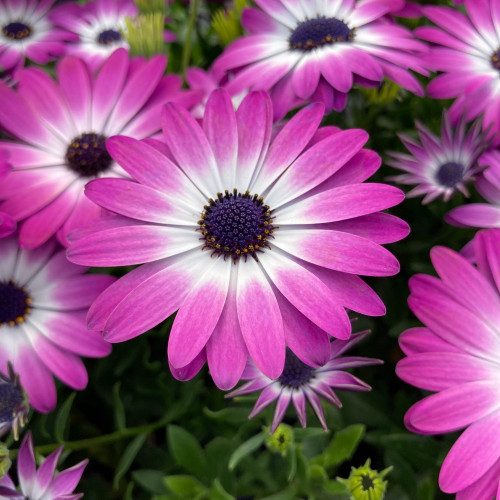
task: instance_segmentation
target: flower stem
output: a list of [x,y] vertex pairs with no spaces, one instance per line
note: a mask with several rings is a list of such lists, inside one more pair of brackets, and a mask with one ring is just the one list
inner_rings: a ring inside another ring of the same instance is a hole
[[182,53],[181,66],[181,74],[184,79],[190,61],[193,31],[195,27],[196,19],[199,6],[199,0],[192,0],[190,3],[190,12],[189,21],[186,39],[183,49]]

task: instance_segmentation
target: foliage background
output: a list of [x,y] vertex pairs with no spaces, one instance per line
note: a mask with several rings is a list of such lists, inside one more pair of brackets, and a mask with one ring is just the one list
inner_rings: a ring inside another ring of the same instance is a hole
[[[76,393],[58,384],[58,409],[49,415],[32,414],[29,422],[38,452],[46,455],[60,444],[65,444],[65,468],[87,457],[91,460],[76,491],[84,492],[87,500],[211,498],[216,499],[348,499],[335,476],[348,477],[351,466],[361,466],[369,457],[377,470],[392,466],[386,500],[426,500],[452,498],[438,491],[437,482],[439,468],[456,435],[428,437],[414,435],[405,430],[403,420],[405,411],[423,396],[423,392],[405,384],[394,375],[395,364],[403,356],[396,341],[402,331],[419,323],[407,308],[408,278],[418,272],[434,274],[428,251],[437,244],[458,250],[473,237],[475,231],[454,228],[443,222],[444,213],[465,201],[458,195],[446,204],[440,200],[423,207],[418,199],[408,199],[390,212],[408,221],[412,229],[410,236],[400,243],[388,246],[401,262],[401,273],[394,277],[368,280],[387,305],[387,316],[380,318],[357,318],[353,331],[369,328],[373,334],[355,348],[355,354],[383,359],[385,365],[359,369],[354,373],[374,387],[371,393],[339,393],[344,406],[341,410],[324,405],[330,430],[325,434],[311,411],[308,415],[309,429],[302,431],[291,409],[283,421],[294,427],[294,443],[284,456],[270,451],[263,441],[274,410],[268,409],[250,421],[246,418],[257,396],[228,400],[214,385],[205,367],[192,381],[180,383],[170,375],[166,359],[166,344],[173,317],[146,334],[123,344],[116,344],[110,357],[99,360],[85,360],[89,373],[89,385],[85,391]],[[442,110],[451,103],[419,98],[401,89],[385,100],[379,92],[353,89],[345,112],[328,115],[323,122],[346,128],[362,128],[370,133],[369,146],[384,157],[387,150],[404,150],[396,134],[400,131],[415,136],[414,120],[418,119],[439,134]],[[193,6],[176,0],[169,13],[180,41],[170,47],[168,71],[180,73],[188,36],[191,40],[190,65],[206,68],[223,49],[210,23],[212,14],[222,6],[216,2],[202,2],[198,9],[194,31],[189,34],[189,17]],[[383,181],[396,172],[384,164],[372,180]],[[95,269],[121,276],[127,269]],[[411,28],[426,21],[397,20]],[[479,198],[472,188],[472,201]]]

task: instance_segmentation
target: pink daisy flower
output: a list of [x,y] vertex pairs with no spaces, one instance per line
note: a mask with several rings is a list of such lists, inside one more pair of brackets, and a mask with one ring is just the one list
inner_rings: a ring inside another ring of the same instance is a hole
[[426,50],[425,44],[414,39],[410,31],[387,20],[383,16],[403,8],[403,0],[362,0],[356,3],[350,0],[335,0],[299,2],[292,0],[256,0],[261,9],[247,9],[243,12],[242,24],[250,34],[234,41],[214,63],[214,72],[238,71],[227,87],[228,92],[238,92],[247,87],[257,90],[268,90],[272,97],[276,119],[281,119],[298,99],[324,102],[327,112],[333,109],[340,111],[346,106],[347,94],[355,83],[365,86],[378,86],[385,76],[418,95],[422,95],[422,88],[416,79],[406,70],[410,68],[423,74],[427,74],[415,52]]
[[[0,239],[11,234],[15,231],[16,227],[16,222],[11,217],[0,210]],[[0,150],[0,181],[1,183],[8,173],[10,171],[11,167],[8,161],[8,154],[5,150]]]
[[398,363],[397,373],[404,381],[426,390],[437,392],[412,406],[405,416],[405,423],[409,430],[424,434],[440,434],[465,429],[448,454],[440,471],[439,484],[444,493],[457,493],[456,500],[491,500],[500,494],[500,388],[499,384],[500,362],[500,230],[480,231],[474,240],[475,256],[478,264],[476,268],[458,254],[444,247],[436,247],[431,252],[431,259],[440,278],[424,275],[416,275],[410,281],[409,306],[415,314],[426,326],[405,331],[400,338],[400,344],[407,357]]
[[381,360],[363,357],[341,356],[368,335],[369,331],[353,334],[349,340],[335,340],[330,343],[329,354],[329,359],[325,365],[313,367],[301,361],[291,350],[287,348],[284,368],[282,374],[276,379],[271,379],[262,374],[252,361],[248,362],[241,378],[248,381],[243,385],[225,396],[234,397],[252,393],[256,391],[262,391],[249,417],[254,417],[276,400],[276,406],[270,432],[274,433],[276,429],[283,419],[290,402],[292,402],[302,427],[306,427],[306,400],[311,405],[323,428],[327,431],[327,426],[321,402],[321,398],[338,407],[342,406],[340,400],[332,389],[354,391],[369,391],[371,387],[353,375],[344,371],[345,369],[371,365],[382,364]]
[[481,122],[476,122],[467,133],[464,119],[461,120],[456,130],[453,130],[447,112],[442,113],[441,140],[417,120],[416,125],[420,139],[420,144],[404,134],[397,135],[412,155],[395,152],[388,152],[392,159],[386,163],[405,172],[405,174],[392,177],[392,181],[399,183],[417,186],[407,193],[408,198],[424,195],[423,204],[427,203],[441,196],[447,202],[457,190],[468,196],[466,184],[471,181],[476,173],[482,169],[477,162],[479,156],[488,144],[481,132]]
[[79,356],[102,357],[110,353],[110,345],[94,332],[87,332],[85,324],[85,316],[92,301],[115,280],[109,275],[82,275],[87,269],[67,262],[63,251],[56,251],[56,241],[52,241],[35,250],[20,249],[15,237],[11,236],[0,241],[0,370],[7,374],[7,364],[11,362],[15,371],[19,374],[21,383],[28,394],[31,405],[40,412],[48,412],[56,406],[56,392],[53,375],[77,391],[86,387],[87,373]]
[[0,478],[0,499],[37,500],[80,500],[84,494],[73,493],[89,460],[84,460],[72,467],[60,472],[54,476],[57,465],[63,451],[62,446],[48,456],[37,470],[32,435],[28,432],[20,448],[17,460],[17,473],[19,481],[19,492],[8,474]]
[[[165,102],[172,100],[187,106],[195,104],[198,98],[195,92],[181,90],[182,79],[175,75],[163,76],[166,63],[165,57],[159,55],[147,61],[140,58],[130,60],[125,49],[118,49],[109,58],[96,76],[92,76],[84,62],[72,55],[62,59],[57,67],[57,82],[37,67],[18,72],[19,83],[17,92],[0,82],[0,123],[17,141],[0,140],[0,147],[8,151],[13,169],[0,187],[0,209],[19,221],[24,220],[19,235],[21,247],[33,248],[48,240],[56,231],[60,241],[65,244],[67,231],[100,215],[101,209],[83,196],[83,187],[90,180],[101,175],[121,177],[127,175],[110,157],[105,146],[105,138],[118,133],[141,139],[158,133],[160,126],[160,113]],[[31,203],[25,203],[28,196]]]
[[[213,92],[207,104],[202,128],[186,110],[173,103],[167,104],[162,121],[168,156],[146,142],[118,136],[107,140],[109,154],[138,182],[116,179],[100,179],[88,184],[86,194],[93,201],[121,216],[101,219],[83,230],[75,230],[68,256],[74,263],[102,266],[145,264],[126,275],[102,294],[89,310],[88,327],[101,332],[109,342],[122,342],[149,330],[178,310],[169,338],[168,359],[177,378],[188,378],[198,371],[206,359],[216,384],[223,389],[232,388],[239,379],[249,354],[264,375],[274,379],[280,376],[284,366],[286,345],[305,362],[315,365],[328,361],[329,335],[347,340],[352,329],[345,307],[367,315],[382,315],[386,311],[381,301],[357,275],[386,276],[398,273],[398,261],[380,245],[406,237],[408,226],[399,219],[379,211],[402,202],[402,191],[387,185],[362,183],[380,167],[380,159],[375,152],[361,149],[369,137],[364,130],[341,131],[333,127],[317,130],[325,109],[318,102],[302,110],[286,124],[271,143],[272,105],[265,92],[249,93],[235,113],[229,94],[222,89]],[[301,328],[286,328],[287,323],[301,324]]]
[[24,66],[25,57],[38,64],[45,64],[64,53],[66,41],[74,39],[74,35],[54,26],[50,19],[50,9],[56,0],[1,0],[0,5],[0,68],[5,71],[18,66]]
[[498,28],[500,16],[500,3],[496,0],[465,0],[465,6],[468,17],[456,9],[446,7],[430,6],[422,8],[424,15],[440,27],[422,27],[415,30],[418,36],[435,44],[426,58],[431,68],[442,73],[429,84],[428,92],[431,97],[440,99],[457,98],[450,109],[450,116],[453,122],[457,123],[461,115],[465,114],[467,121],[484,114],[484,126],[485,130],[491,127],[492,134],[500,131],[500,32]]
[[[139,10],[133,0],[94,0],[81,5],[70,3],[61,6],[54,10],[52,18],[56,24],[77,35],[77,43],[67,45],[67,53],[77,56],[86,61],[92,70],[97,70],[108,57],[118,48],[129,49],[129,45],[123,35],[126,30],[125,18],[139,15]],[[177,38],[172,32],[166,31],[164,35],[164,41],[173,41]]]
[[500,150],[493,150],[483,153],[479,159],[479,163],[484,170],[479,175],[475,183],[476,188],[479,192],[489,203],[472,203],[461,206],[454,209],[447,214],[445,218],[448,223],[461,227],[500,228]]

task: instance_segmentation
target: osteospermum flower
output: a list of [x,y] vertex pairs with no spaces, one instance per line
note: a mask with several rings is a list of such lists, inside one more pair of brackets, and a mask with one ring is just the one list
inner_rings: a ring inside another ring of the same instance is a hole
[[0,437],[6,435],[11,429],[15,440],[19,438],[19,429],[23,427],[26,422],[27,415],[29,410],[29,404],[27,396],[23,388],[20,383],[18,374],[14,373],[11,363],[7,363],[7,376],[0,372]]
[[472,203],[461,206],[454,209],[447,214],[445,218],[447,222],[454,225],[463,227],[500,228],[500,150],[492,150],[484,153],[479,159],[479,163],[484,169],[478,177],[475,183],[478,192],[490,203]]
[[291,350],[287,348],[285,364],[282,374],[276,379],[271,379],[262,374],[253,362],[249,362],[242,375],[242,380],[249,380],[245,384],[230,393],[225,397],[235,397],[258,391],[262,391],[248,418],[252,418],[276,400],[276,406],[270,432],[274,432],[284,417],[288,406],[292,402],[302,427],[306,427],[306,401],[310,404],[317,416],[323,428],[327,431],[327,426],[321,402],[321,398],[338,407],[342,406],[340,400],[332,389],[354,391],[369,391],[371,387],[359,379],[344,370],[348,368],[381,364],[381,360],[359,357],[341,356],[366,336],[370,332],[366,331],[355,334],[348,340],[334,340],[330,345],[328,362],[323,366],[313,367],[301,361]]
[[66,42],[74,39],[74,35],[54,26],[50,18],[50,11],[55,0],[40,1],[36,0],[1,0],[0,5],[0,67],[2,71],[23,65],[26,58],[38,64],[45,64],[64,53]]
[[443,113],[441,132],[441,140],[420,123],[416,121],[416,125],[420,139],[420,144],[403,134],[398,135],[402,142],[412,154],[410,155],[394,152],[389,153],[392,158],[388,164],[407,173],[392,178],[393,181],[404,184],[418,185],[406,195],[413,197],[424,195],[423,203],[427,203],[442,195],[447,202],[457,190],[468,196],[466,185],[481,168],[477,162],[479,156],[488,144],[481,132],[481,122],[476,122],[466,134],[465,120],[461,120],[456,130],[453,130],[447,113]]
[[450,116],[455,123],[464,113],[468,121],[483,114],[484,127],[494,133],[500,131],[500,32],[498,28],[498,19],[500,15],[500,3],[496,0],[466,0],[465,5],[467,16],[453,8],[439,6],[427,6],[422,9],[425,16],[440,27],[439,28],[426,26],[415,30],[418,36],[435,44],[426,58],[431,68],[442,73],[429,84],[428,92],[431,97],[443,99],[457,98],[450,109]]
[[140,139],[156,134],[159,130],[161,107],[169,99],[190,106],[198,100],[195,91],[181,91],[182,79],[175,75],[163,75],[166,63],[165,57],[157,56],[147,61],[139,58],[130,60],[124,49],[119,49],[106,61],[97,75],[93,78],[84,62],[72,55],[62,59],[57,67],[57,83],[39,68],[29,68],[18,73],[18,93],[0,81],[0,123],[17,141],[0,141],[0,146],[9,152],[13,170],[0,186],[0,209],[18,221],[25,220],[20,229],[20,245],[31,249],[41,244],[57,232],[59,239],[64,245],[67,231],[101,214],[101,209],[83,196],[83,187],[88,181],[104,174],[108,176],[123,176],[127,174],[113,162],[105,147],[105,138],[119,133]]
[[[15,231],[16,227],[16,223],[11,217],[0,210],[0,239],[11,234]],[[11,167],[8,161],[8,155],[6,151],[0,149],[0,183],[5,178]]]
[[32,435],[28,432],[20,448],[17,460],[17,473],[19,481],[19,491],[8,474],[0,478],[0,499],[61,500],[59,499],[78,500],[82,498],[84,494],[73,493],[80,480],[88,460],[84,460],[72,467],[58,473],[54,476],[56,468],[63,450],[62,446],[48,456],[37,470],[36,466]]
[[257,90],[268,90],[272,97],[276,119],[282,118],[298,99],[323,102],[328,110],[342,110],[346,103],[347,95],[354,83],[366,86],[378,86],[385,76],[418,95],[422,95],[421,85],[406,69],[409,68],[427,74],[415,52],[427,49],[422,42],[416,41],[410,31],[384,19],[384,15],[403,8],[403,0],[373,0],[361,1],[337,0],[298,2],[291,0],[257,0],[260,9],[247,9],[243,12],[242,25],[251,34],[234,41],[214,63],[214,71],[223,72],[237,70],[237,74],[227,87],[229,93],[238,92],[248,87]]
[[87,372],[79,356],[102,357],[110,353],[110,345],[94,332],[87,332],[85,324],[85,316],[89,306],[98,295],[115,280],[109,275],[82,275],[87,269],[67,262],[63,251],[56,251],[56,244],[53,240],[35,250],[19,249],[15,236],[0,239],[0,370],[7,374],[7,363],[11,363],[29,397],[31,405],[40,412],[52,411],[56,403],[56,392],[53,375],[74,389],[81,390],[87,385]]
[[[271,143],[272,107],[268,96],[261,92],[248,94],[235,114],[229,94],[220,88],[208,99],[202,129],[188,111],[172,103],[166,105],[163,121],[165,146],[156,147],[125,137],[110,138],[106,143],[111,156],[138,182],[116,179],[100,179],[88,184],[86,194],[90,199],[117,214],[75,232],[68,256],[73,262],[101,266],[144,264],[118,281],[99,297],[89,312],[88,328],[101,331],[109,342],[125,341],[150,329],[178,310],[169,338],[168,355],[173,372],[180,379],[188,378],[198,371],[206,358],[215,383],[224,390],[235,386],[244,368],[248,353],[266,376],[276,379],[284,369],[286,344],[304,361],[314,365],[323,364],[328,360],[329,335],[346,340],[352,330],[345,308],[371,315],[385,314],[382,302],[356,274],[383,276],[398,273],[398,261],[379,244],[402,239],[408,232],[407,224],[395,217],[377,212],[399,203],[404,198],[400,190],[383,184],[362,184],[381,165],[377,154],[361,149],[369,136],[362,130],[317,129],[325,111],[320,103],[309,106],[292,118]],[[161,153],[167,147],[169,157]]]
[[129,45],[123,36],[123,32],[126,26],[124,18],[138,15],[139,11],[133,0],[96,0],[80,5],[72,2],[61,6],[54,10],[52,18],[56,24],[76,35],[78,42],[67,45],[67,53],[77,56],[86,61],[92,70],[98,69],[107,58],[118,48],[128,49]]
[[410,281],[409,307],[426,326],[405,331],[400,338],[400,344],[407,357],[397,364],[397,375],[405,381],[426,390],[437,392],[412,406],[405,416],[405,423],[409,430],[424,434],[440,434],[465,429],[448,454],[440,471],[439,484],[444,493],[457,493],[456,500],[491,500],[500,494],[500,390],[498,382],[500,373],[500,275],[499,271],[500,229],[492,229],[478,233],[474,241],[477,269],[458,254],[446,248],[436,247],[431,252],[431,259],[440,278],[423,275],[414,276]]

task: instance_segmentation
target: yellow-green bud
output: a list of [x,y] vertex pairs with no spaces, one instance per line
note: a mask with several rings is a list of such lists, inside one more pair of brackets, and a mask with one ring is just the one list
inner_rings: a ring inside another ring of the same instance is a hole
[[392,470],[392,466],[387,468],[380,472],[370,468],[371,459],[368,459],[364,465],[358,468],[352,467],[350,476],[346,479],[337,477],[337,480],[347,486],[348,491],[351,496],[351,500],[383,500],[386,491],[387,483],[383,478]]
[[367,100],[368,101],[373,104],[387,104],[397,99],[398,95],[400,91],[400,87],[395,83],[385,78],[384,78],[379,87],[373,88],[359,88]]
[[9,450],[5,444],[0,442],[0,478],[2,478],[8,471],[10,467],[12,462],[11,462],[9,454]]
[[293,444],[294,440],[293,429],[289,426],[285,424],[281,423],[273,434],[268,436],[266,439],[266,445],[269,450],[276,453],[279,453],[283,456],[285,456],[289,447]]
[[223,8],[216,11],[212,17],[212,27],[219,37],[223,45],[227,45],[234,40],[243,34],[243,30],[241,24],[241,15],[244,8],[249,6],[247,0],[235,0],[232,8],[228,9]]
[[165,48],[163,36],[164,26],[164,15],[161,13],[151,13],[137,16],[133,18],[125,18],[126,27],[124,35],[130,47],[130,54],[150,57],[156,54],[163,53]]

